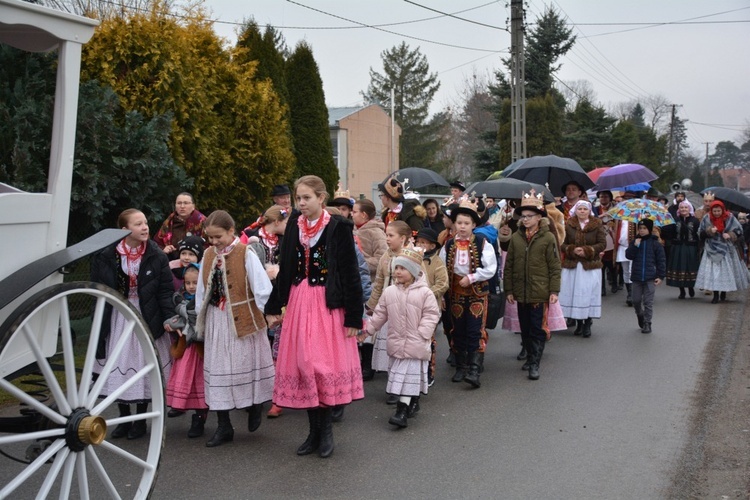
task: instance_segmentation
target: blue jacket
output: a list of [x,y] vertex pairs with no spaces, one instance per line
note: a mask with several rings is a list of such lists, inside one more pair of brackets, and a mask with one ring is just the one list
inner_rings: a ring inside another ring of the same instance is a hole
[[663,281],[666,275],[666,260],[664,248],[656,236],[651,235],[645,238],[642,238],[639,246],[635,246],[635,241],[632,241],[626,251],[626,258],[632,260],[631,269],[631,280],[642,282],[652,281],[659,277]]

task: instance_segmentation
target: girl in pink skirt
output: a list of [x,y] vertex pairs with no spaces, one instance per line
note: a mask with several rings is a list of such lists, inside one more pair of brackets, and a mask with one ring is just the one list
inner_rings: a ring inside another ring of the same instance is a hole
[[294,196],[299,213],[291,217],[282,243],[279,261],[280,268],[273,292],[265,308],[266,318],[272,328],[281,321],[282,308],[286,306],[277,360],[273,401],[277,406],[308,410],[309,432],[306,440],[297,450],[297,455],[306,455],[317,451],[320,457],[327,458],[333,451],[332,421],[331,408],[365,397],[356,338],[362,326],[363,307],[361,287],[351,221],[324,211],[327,195],[326,186],[318,176],[302,176],[295,184]]

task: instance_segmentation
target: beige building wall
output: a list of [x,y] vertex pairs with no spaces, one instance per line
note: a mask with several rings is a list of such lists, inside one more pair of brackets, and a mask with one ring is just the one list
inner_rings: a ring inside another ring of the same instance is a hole
[[[339,169],[341,181],[344,188],[349,190],[352,197],[359,200],[361,194],[372,200],[373,185],[382,181],[391,171],[391,142],[391,120],[387,113],[378,105],[371,105],[342,118],[337,122],[339,130],[338,136],[339,146]],[[401,128],[395,124],[395,149],[393,169],[399,169],[398,156]],[[332,130],[332,136],[335,132],[335,126]]]

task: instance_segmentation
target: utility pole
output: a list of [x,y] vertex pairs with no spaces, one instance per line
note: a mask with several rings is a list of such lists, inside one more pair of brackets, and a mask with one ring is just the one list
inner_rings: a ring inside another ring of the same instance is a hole
[[515,161],[526,157],[526,137],[525,88],[524,47],[524,15],[523,0],[511,0],[511,77],[510,81],[511,91],[511,121],[512,129],[511,160]]
[[673,155],[675,147],[674,146],[674,131],[676,115],[676,108],[683,106],[678,104],[671,104],[672,112],[671,110],[670,130],[669,137],[668,160],[668,165],[671,170],[672,165]]
[[701,144],[704,144],[706,147],[704,165],[705,173],[704,188],[708,188],[709,164],[708,166],[709,146],[710,145],[714,143],[710,142],[705,142]]

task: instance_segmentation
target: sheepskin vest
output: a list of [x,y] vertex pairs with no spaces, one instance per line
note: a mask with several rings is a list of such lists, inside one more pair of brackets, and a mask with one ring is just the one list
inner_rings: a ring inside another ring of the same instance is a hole
[[[254,296],[248,284],[245,262],[246,245],[239,243],[230,253],[224,256],[225,264],[222,274],[223,287],[226,295],[226,301],[225,305],[233,319],[233,327],[237,336],[242,337],[252,334],[265,328],[266,324],[263,314],[256,305]],[[205,326],[205,315],[213,290],[213,282],[211,278],[218,262],[218,258],[214,247],[210,247],[205,253],[203,262],[211,264],[202,266],[201,271],[205,292],[196,327],[200,338],[204,338]]]

